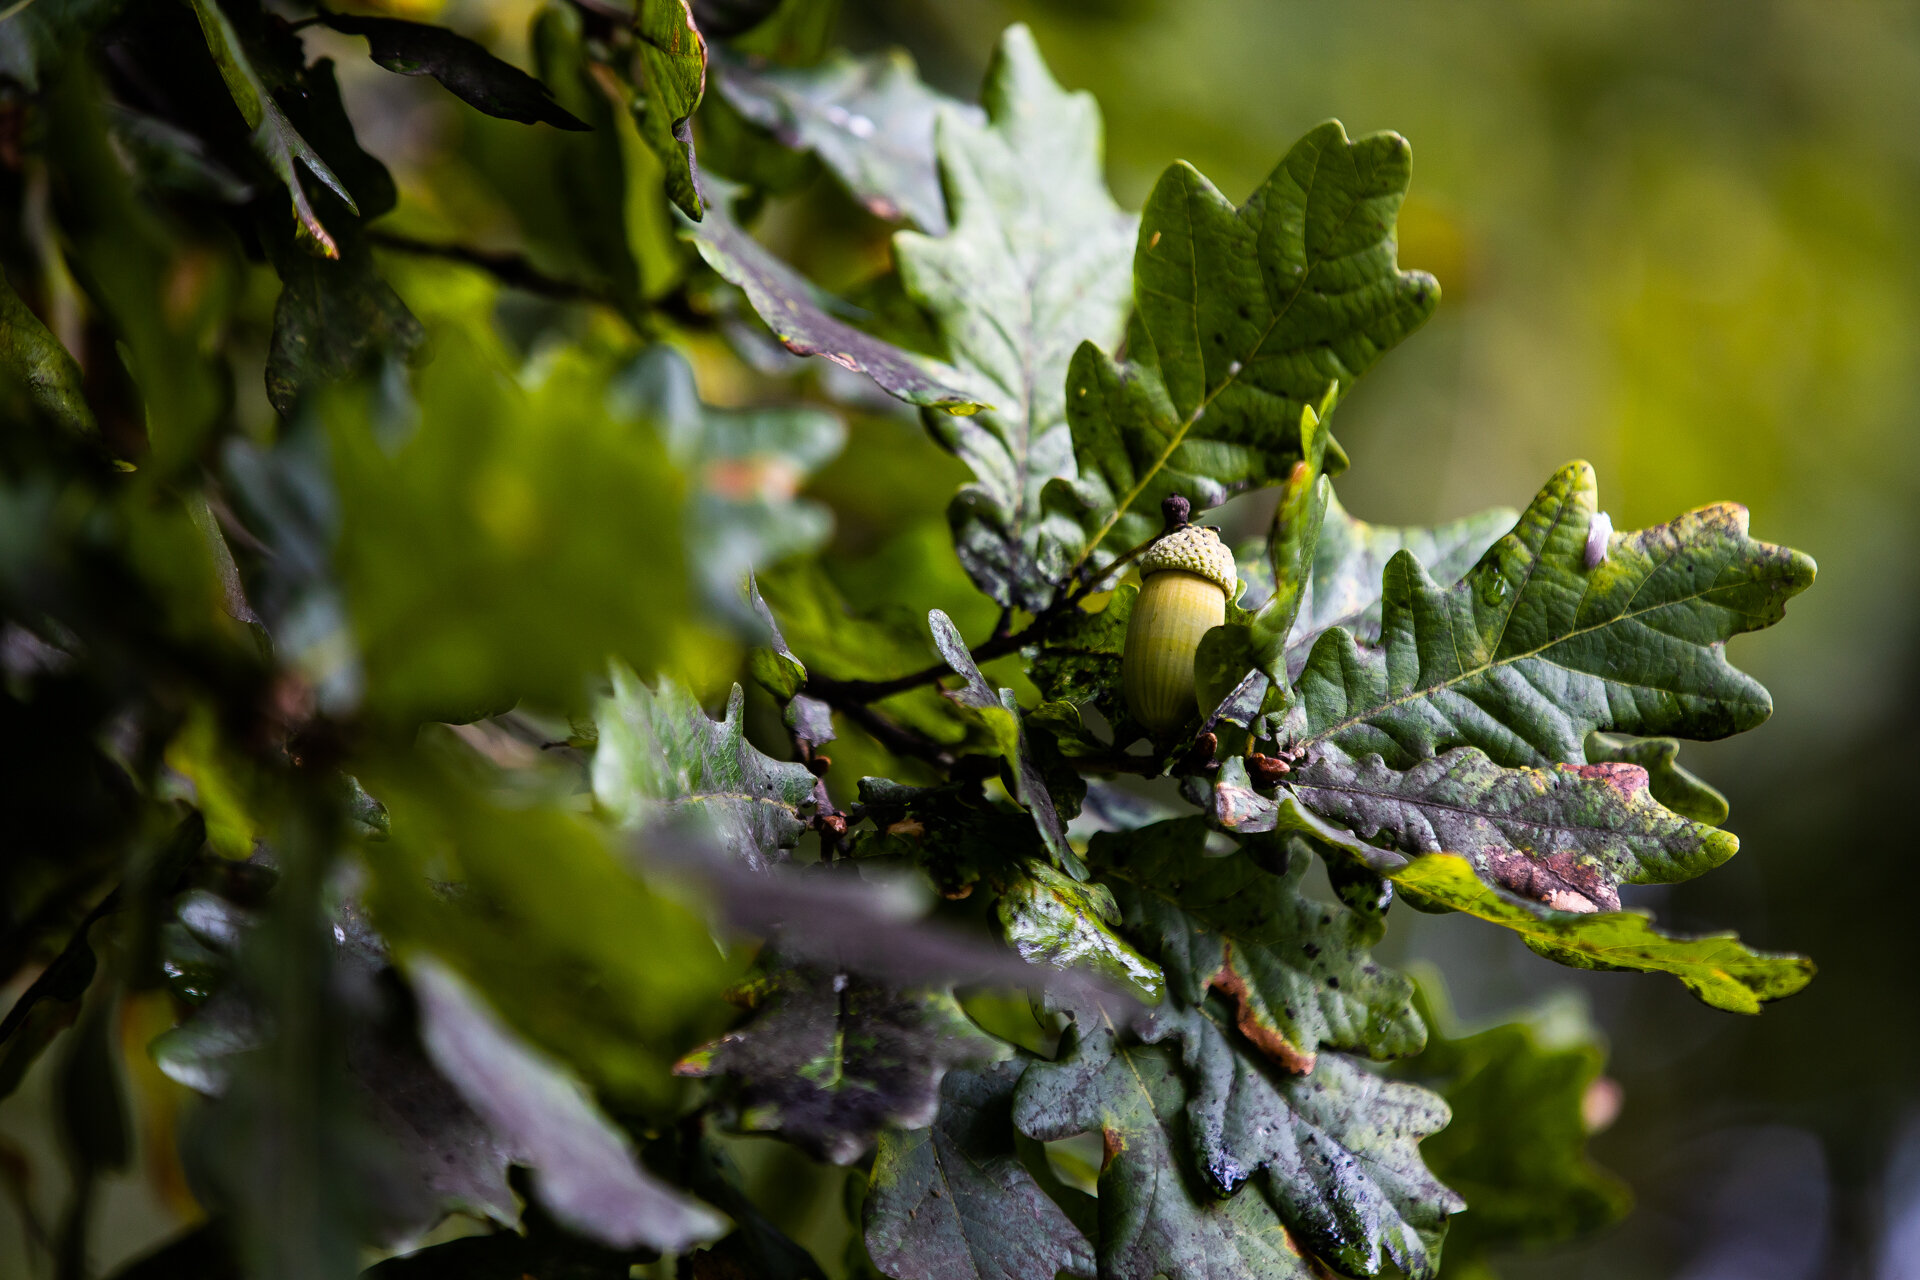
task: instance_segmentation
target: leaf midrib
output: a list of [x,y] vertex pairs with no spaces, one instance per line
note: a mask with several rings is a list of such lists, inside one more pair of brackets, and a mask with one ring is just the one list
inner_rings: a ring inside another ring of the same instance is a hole
[[[1204,395],[1201,401],[1170,437],[1166,446],[1148,470],[1142,474],[1132,489],[1121,501],[1089,542],[1075,563],[1075,571],[1083,564],[1129,510],[1152,479],[1165,469],[1173,453],[1216,398],[1239,379],[1240,373],[1230,371],[1218,387]],[[1247,357],[1238,362],[1244,372],[1306,289],[1318,268],[1328,260],[1324,255],[1311,259],[1302,272],[1299,283],[1274,314]],[[1326,154],[1324,150],[1316,154],[1313,174],[1303,194],[1302,207],[1309,206]],[[1195,288],[1193,310],[1197,327],[1199,289],[1197,250],[1190,250],[1190,274]],[[1328,237],[1330,243],[1337,239],[1337,230],[1343,229],[1358,206],[1358,201],[1340,219],[1335,234]],[[1195,351],[1205,352],[1196,330]],[[1233,209],[1237,219],[1244,206]],[[1194,244],[1194,236],[1188,235],[1189,246]],[[1303,229],[1303,249],[1307,238]]]
[[[1678,554],[1678,549],[1648,571],[1629,600],[1629,607],[1607,619],[1582,627],[1576,627],[1536,647],[1466,669],[1435,684],[1416,689],[1377,704],[1300,739],[1298,745],[1313,745],[1356,725],[1367,723],[1384,712],[1439,694],[1489,671],[1536,658],[1564,671],[1625,687],[1643,688],[1672,695],[1676,691],[1609,675],[1601,675],[1543,657],[1548,651],[1577,638],[1669,608],[1691,603],[1721,589],[1719,582],[1642,609],[1630,608],[1639,591]],[[1500,634],[1489,647],[1496,652],[1514,613],[1518,612],[1525,589],[1525,584],[1516,595],[1515,606],[1502,621]],[[1544,552],[1544,547],[1529,566],[1528,583]],[[1465,580],[1445,590],[1444,595],[1450,596],[1464,586]],[[1450,629],[1453,624],[1452,609],[1445,611]]]

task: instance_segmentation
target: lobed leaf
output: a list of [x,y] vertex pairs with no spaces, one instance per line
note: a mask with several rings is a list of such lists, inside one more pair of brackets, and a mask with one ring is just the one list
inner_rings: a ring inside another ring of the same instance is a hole
[[[1390,348],[1425,321],[1439,299],[1433,277],[1396,267],[1394,222],[1410,177],[1410,149],[1399,135],[1381,133],[1351,141],[1338,121],[1328,121],[1300,140],[1245,205],[1237,208],[1190,166],[1178,163],[1164,173],[1144,208],[1134,260],[1136,320],[1130,329],[1124,366],[1089,344],[1076,353],[1069,379],[1069,407],[1080,480],[1069,501],[1089,527],[1088,555],[1118,530],[1128,542],[1150,535],[1149,517],[1168,494],[1181,493],[1201,510],[1244,488],[1284,480],[1307,452],[1299,431],[1303,411],[1344,392]],[[1345,467],[1343,451],[1329,441],[1328,473]]]
[[1007,1056],[1005,1046],[976,1028],[947,989],[937,988],[892,989],[854,973],[763,960],[761,972],[733,996],[753,1012],[743,1027],[687,1055],[674,1067],[677,1075],[722,1080],[721,1115],[740,1131],[774,1133],[823,1160],[846,1165],[865,1153],[885,1127],[921,1128],[935,1121],[942,1078],[950,1068],[981,1065]]
[[288,190],[302,243],[326,259],[339,257],[339,245],[320,220],[303,188],[298,169],[303,167],[326,186],[357,216],[359,209],[343,181],[291,123],[251,61],[234,26],[216,0],[188,0],[202,28],[207,45],[235,103],[252,134],[253,145]]
[[1448,585],[1458,582],[1500,536],[1513,526],[1518,514],[1508,508],[1496,508],[1431,528],[1374,525],[1352,517],[1330,492],[1295,625],[1287,639],[1288,678],[1297,678],[1316,639],[1332,627],[1346,628],[1360,643],[1379,643],[1383,603],[1382,572],[1394,555],[1404,549],[1410,551],[1437,581]]
[[982,412],[964,419],[929,419],[932,433],[975,472],[948,513],[962,561],[978,586],[998,602],[1037,611],[1050,601],[1080,538],[1077,527],[1047,522],[1039,498],[1049,480],[1074,475],[1073,436],[1067,424],[1066,375],[1073,350],[1082,340],[1117,343],[1131,302],[1124,251],[1136,221],[1119,209],[1105,187],[1099,110],[1089,95],[1065,93],[1048,73],[1029,30],[1016,24],[1002,35],[983,86],[984,126],[949,110],[938,125],[940,166],[952,212],[952,231],[938,239],[908,231],[896,235],[893,247],[904,289],[926,312]]
[[1672,883],[1693,878],[1730,858],[1739,847],[1735,836],[1681,817],[1662,806],[1651,793],[1646,770],[1635,764],[1556,765],[1538,769],[1503,769],[1475,748],[1459,748],[1401,771],[1390,768],[1375,754],[1356,761],[1328,747],[1294,770],[1284,784],[1306,807],[1375,844],[1411,855],[1444,851],[1466,857],[1486,881],[1564,911],[1618,910],[1620,883]]
[[1376,1057],[1402,1056],[1419,1051],[1425,1033],[1410,1004],[1414,986],[1404,976],[1375,964],[1365,950],[1381,936],[1378,924],[1344,908],[1307,899],[1298,888],[1309,864],[1306,858],[1290,858],[1279,841],[1255,839],[1250,846],[1282,869],[1279,874],[1263,869],[1247,851],[1218,858],[1206,855],[1206,819],[1187,816],[1128,831],[1094,833],[1088,859],[1117,882],[1116,893],[1128,929],[1164,963],[1171,992],[1187,1005],[1199,1005],[1211,988],[1236,1003],[1239,1030],[1274,1061],[1291,1071],[1311,1072],[1321,1045]]
[[664,164],[666,193],[687,216],[697,221],[703,217],[703,202],[696,168],[690,120],[704,95],[707,75],[707,47],[687,0],[640,0],[633,20],[644,77],[645,110],[640,117],[640,134]]
[[1727,820],[1729,808],[1726,796],[1678,764],[1679,741],[1671,738],[1636,739],[1623,735],[1596,732],[1588,736],[1585,757],[1592,764],[1621,763],[1637,765],[1646,770],[1653,797],[1673,812],[1708,825],[1719,825]]
[[1010,1109],[1025,1063],[1013,1060],[976,1071],[951,1071],[942,1082],[938,1120],[923,1130],[888,1130],[879,1138],[865,1210],[865,1244],[876,1266],[896,1280],[945,1280],[966,1276],[980,1280],[1054,1280],[1063,1272],[1075,1277],[1093,1277],[1095,1266],[1091,1244],[1057,1204],[1047,1196],[1016,1152]]
[[1190,1084],[1186,1138],[1194,1161],[1218,1195],[1233,1195],[1255,1177],[1295,1239],[1343,1275],[1376,1276],[1391,1267],[1408,1278],[1434,1275],[1439,1239],[1463,1202],[1427,1169],[1419,1144],[1449,1123],[1448,1104],[1423,1088],[1383,1080],[1339,1055],[1324,1056],[1307,1075],[1278,1077],[1239,1047],[1230,1033],[1204,1007],[1153,1015],[1143,1037],[1154,1042],[1177,1040]]
[[1730,504],[1703,508],[1651,529],[1610,536],[1606,557],[1590,569],[1583,561],[1588,529],[1597,513],[1593,471],[1577,462],[1556,474],[1517,523],[1458,584],[1443,588],[1407,549],[1394,554],[1384,575],[1381,647],[1362,648],[1341,628],[1326,631],[1316,642],[1299,679],[1300,704],[1287,725],[1299,745],[1331,743],[1355,758],[1374,753],[1401,769],[1454,746],[1477,746],[1499,765],[1584,763],[1586,737],[1594,729],[1715,739],[1755,727],[1771,713],[1771,701],[1762,686],[1727,662],[1723,647],[1730,637],[1770,625],[1781,617],[1787,600],[1811,584],[1815,565],[1803,554],[1749,538],[1746,509]]
[[1148,1003],[1159,1003],[1167,982],[1159,966],[1142,955],[1115,930],[1121,915],[1111,890],[1105,885],[1080,882],[1044,863],[1029,862],[999,891],[995,908],[1005,938],[1024,961],[1060,969],[1083,968]]
[[699,814],[704,826],[728,853],[757,870],[784,860],[808,826],[797,812],[813,800],[815,778],[802,764],[771,759],[744,740],[744,691],[735,683],[723,719],[713,722],[689,693],[664,675],[652,692],[630,671],[616,665],[612,672],[613,693],[595,708],[599,732],[592,770],[595,799],[624,827],[639,828],[688,813]]
[[924,85],[908,52],[893,49],[859,57],[837,50],[816,66],[801,68],[757,67],[731,60],[720,64],[717,85],[727,102],[754,123],[773,132],[785,146],[813,151],[871,213],[885,221],[909,220],[930,235],[945,235],[950,227],[935,155],[935,121],[945,111],[978,125],[983,113]]

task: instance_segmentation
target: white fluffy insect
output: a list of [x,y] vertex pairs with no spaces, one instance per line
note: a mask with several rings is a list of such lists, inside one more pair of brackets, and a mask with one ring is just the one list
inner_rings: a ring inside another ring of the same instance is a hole
[[1614,530],[1609,514],[1603,511],[1595,514],[1590,522],[1584,550],[1584,566],[1591,571],[1607,559],[1610,539]]

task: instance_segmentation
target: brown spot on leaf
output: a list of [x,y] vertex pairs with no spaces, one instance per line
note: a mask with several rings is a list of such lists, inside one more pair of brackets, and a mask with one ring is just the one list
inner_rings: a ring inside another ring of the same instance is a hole
[[1260,1021],[1254,1009],[1244,977],[1233,967],[1231,946],[1227,946],[1223,964],[1208,980],[1209,985],[1233,1001],[1236,1009],[1236,1025],[1244,1036],[1264,1053],[1290,1073],[1304,1075],[1311,1072],[1316,1062],[1316,1054],[1295,1045],[1276,1029]]
[[1264,813],[1269,804],[1252,789],[1217,783],[1214,789],[1215,819],[1222,827],[1230,830],[1235,829]]
[[1585,913],[1620,910],[1618,890],[1593,864],[1581,861],[1576,854],[1564,850],[1538,858],[1513,849],[1493,849],[1484,854],[1485,874],[1498,886],[1557,910]]
[[1594,764],[1577,765],[1561,764],[1555,767],[1565,773],[1570,773],[1582,779],[1603,782],[1628,802],[1632,802],[1638,795],[1648,790],[1649,782],[1646,770],[1640,765],[1621,762],[1607,762]]

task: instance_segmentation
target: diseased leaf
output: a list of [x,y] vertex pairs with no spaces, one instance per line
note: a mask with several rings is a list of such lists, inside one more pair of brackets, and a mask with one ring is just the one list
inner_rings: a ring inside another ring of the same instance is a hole
[[1126,1043],[1114,1021],[1096,1011],[1082,1010],[1063,1041],[1058,1061],[1031,1061],[1018,1085],[1013,1108],[1014,1124],[1030,1137],[1048,1142],[1088,1132],[1101,1133],[1107,1155],[1098,1182],[1097,1274],[1105,1280],[1222,1280],[1226,1277],[1305,1280],[1316,1272],[1258,1184],[1223,1200],[1187,1169],[1177,1147],[1189,1094],[1177,1055],[1167,1047]]
[[1420,1056],[1396,1067],[1396,1071],[1438,1090],[1453,1110],[1448,1126],[1422,1143],[1421,1152],[1432,1171],[1467,1200],[1468,1209],[1454,1218],[1445,1241],[1449,1274],[1470,1272],[1492,1249],[1559,1244],[1623,1218],[1632,1202],[1628,1186],[1589,1158],[1589,1102],[1610,1084],[1600,1078],[1607,1057],[1601,1037],[1571,996],[1474,1034],[1458,1031],[1449,1010],[1434,1008],[1438,991],[1424,982],[1417,1003],[1431,1030],[1428,1047]]
[[1017,24],[1004,32],[984,84],[985,126],[948,112],[938,128],[941,170],[952,207],[953,231],[938,239],[906,231],[895,236],[895,257],[908,294],[928,312],[974,399],[990,407],[967,419],[929,419],[928,426],[976,475],[948,512],[962,561],[979,587],[997,601],[1037,611],[1049,602],[1081,536],[1071,523],[1046,525],[1039,497],[1049,479],[1074,475],[1073,438],[1066,421],[1065,376],[1074,348],[1085,340],[1111,345],[1120,339],[1131,300],[1125,249],[1136,222],[1113,202],[1104,182],[1101,117],[1090,95],[1064,93],[1048,73],[1029,30]]
[[871,213],[887,222],[908,219],[930,235],[945,235],[950,225],[935,157],[935,119],[944,111],[977,126],[983,121],[982,112],[925,86],[908,52],[893,49],[859,57],[837,50],[818,65],[804,68],[756,67],[730,60],[720,65],[717,86],[728,102],[749,120],[770,131],[788,147],[813,151]]
[[[1177,163],[1162,176],[1144,208],[1134,260],[1136,322],[1130,327],[1124,367],[1089,345],[1076,353],[1067,388],[1080,481],[1073,493],[1090,530],[1088,549],[1109,556],[1152,532],[1143,522],[1165,496],[1179,491],[1202,510],[1247,487],[1284,480],[1302,457],[1301,411],[1345,392],[1390,348],[1425,321],[1439,299],[1432,276],[1397,269],[1394,223],[1410,177],[1410,148],[1397,134],[1381,133],[1350,141],[1340,123],[1329,120],[1301,139],[1248,201],[1238,209],[1191,166]],[[1329,441],[1328,474],[1344,469],[1345,454]],[[1102,547],[1118,529],[1121,546]]]
[[32,405],[48,420],[76,438],[89,439],[98,436],[98,426],[81,389],[81,372],[74,358],[20,297],[0,272],[0,375],[24,388]]
[[1647,772],[1636,764],[1555,765],[1544,769],[1502,769],[1474,748],[1459,748],[1401,771],[1387,767],[1376,754],[1357,761],[1328,746],[1297,767],[1281,784],[1321,817],[1350,829],[1365,840],[1408,855],[1447,852],[1466,857],[1487,881],[1520,895],[1566,911],[1618,910],[1620,883],[1672,883],[1693,878],[1732,857],[1739,843],[1731,834],[1685,819],[1663,807],[1650,793]]
[[617,666],[612,670],[613,694],[599,703],[596,712],[599,735],[593,763],[594,796],[623,827],[638,828],[687,813],[701,814],[705,826],[730,854],[757,869],[784,860],[807,826],[797,811],[811,802],[816,780],[802,764],[772,760],[744,740],[744,690],[734,684],[724,718],[711,721],[696,700],[668,677],[661,676],[657,691],[649,691],[631,671]]
[[323,11],[320,19],[335,30],[367,38],[371,60],[390,71],[410,76],[429,75],[457,97],[488,115],[529,124],[543,122],[561,129],[583,131],[590,127],[554,102],[551,92],[538,80],[490,53],[484,46],[445,28],[390,18],[362,16]]
[[1110,889],[1104,885],[1082,883],[1045,864],[1031,861],[999,893],[995,908],[1006,940],[1024,960],[1061,969],[1084,968],[1149,1003],[1157,1003],[1163,995],[1166,980],[1159,967],[1144,957],[1114,930],[1121,916]]
[[1013,778],[1015,798],[1030,811],[1044,843],[1057,864],[1079,878],[1084,878],[1084,866],[1067,842],[1064,825],[1042,772],[1012,689],[995,690],[982,676],[956,626],[944,612],[935,608],[928,616],[936,647],[951,669],[966,681],[961,688],[947,693],[956,705],[970,712],[986,731]]
[[921,1128],[932,1123],[938,1110],[940,1081],[950,1068],[981,1065],[1007,1056],[1007,1048],[972,1025],[949,990],[936,988],[890,989],[859,975],[767,960],[756,978],[736,992],[734,999],[754,1012],[740,1029],[684,1057],[675,1069],[679,1075],[722,1080],[721,1116],[740,1131],[776,1133],[820,1159],[846,1165],[865,1153],[884,1127]]
[[1340,1055],[1324,1055],[1307,1076],[1278,1076],[1240,1049],[1229,1031],[1205,1009],[1190,1008],[1151,1014],[1145,1039],[1178,1041],[1190,1086],[1186,1138],[1193,1159],[1218,1196],[1234,1194],[1255,1177],[1298,1242],[1343,1275],[1376,1276],[1390,1266],[1409,1278],[1431,1277],[1440,1236],[1463,1202],[1428,1170],[1419,1144],[1449,1123],[1448,1104],[1425,1089],[1383,1080]]
[[951,1071],[942,1082],[938,1120],[928,1129],[886,1131],[879,1140],[865,1210],[865,1243],[880,1270],[897,1280],[1054,1280],[1061,1273],[1090,1279],[1096,1273],[1092,1247],[1059,1206],[1047,1196],[1016,1153],[1010,1107],[1025,1063],[1015,1060],[976,1071]]
[[1412,981],[1373,962],[1365,949],[1380,938],[1380,925],[1342,907],[1310,900],[1298,890],[1309,860],[1288,854],[1281,840],[1249,842],[1280,874],[1264,870],[1246,850],[1220,858],[1206,855],[1207,824],[1203,818],[1187,816],[1129,831],[1095,833],[1089,845],[1089,860],[1118,882],[1116,890],[1128,930],[1162,959],[1172,993],[1187,1005],[1198,1005],[1212,988],[1236,1002],[1239,1030],[1288,1071],[1311,1071],[1321,1045],[1380,1058],[1417,1053],[1425,1034],[1410,1005]]
[[1496,508],[1431,528],[1380,526],[1361,521],[1348,514],[1335,495],[1330,494],[1296,625],[1287,642],[1288,676],[1297,678],[1317,637],[1331,627],[1343,627],[1364,644],[1379,643],[1382,608],[1382,575],[1387,562],[1401,549],[1410,550],[1436,581],[1449,586],[1458,581],[1517,519],[1517,513],[1507,508]]
[[250,60],[237,31],[216,0],[190,0],[209,48],[231,95],[253,135],[253,145],[289,192],[302,244],[324,257],[335,258],[340,254],[336,240],[321,223],[303,187],[298,170],[303,167],[333,192],[355,216],[360,211],[343,181],[290,122]]
[[1758,1012],[1759,1003],[1792,994],[1812,979],[1813,963],[1802,956],[1750,950],[1731,933],[1686,937],[1668,935],[1652,927],[1648,913],[1632,911],[1563,911],[1481,880],[1471,861],[1451,852],[1435,852],[1409,856],[1374,845],[1316,814],[1283,786],[1270,800],[1252,786],[1241,758],[1225,761],[1214,784],[1198,797],[1211,823],[1233,833],[1293,830],[1348,854],[1364,867],[1436,905],[1462,911],[1515,930],[1540,955],[1578,968],[1647,970],[1673,973],[1706,1003],[1735,1012]]
[[1726,821],[1729,811],[1727,800],[1719,791],[1678,764],[1679,742],[1671,738],[1637,739],[1622,735],[1595,732],[1589,735],[1586,745],[1586,759],[1592,764],[1623,763],[1638,765],[1647,771],[1650,789],[1655,799],[1676,813],[1698,822],[1716,826]]
[[841,308],[734,224],[727,206],[728,197],[712,178],[701,178],[707,196],[703,220],[682,229],[714,271],[746,293],[749,303],[785,347],[799,356],[820,355],[844,368],[865,374],[886,392],[904,401],[964,415],[983,407],[972,392],[956,388],[958,374],[925,357],[914,355],[858,329],[830,312]]
[[1712,739],[1753,728],[1771,713],[1767,691],[1725,660],[1726,639],[1777,622],[1788,600],[1811,583],[1815,565],[1806,555],[1749,538],[1746,509],[1730,504],[1702,508],[1651,530],[1612,535],[1606,556],[1592,569],[1583,563],[1587,534],[1596,513],[1594,474],[1585,463],[1573,463],[1553,477],[1517,523],[1458,584],[1444,588],[1403,548],[1384,572],[1382,647],[1361,648],[1339,627],[1321,634],[1299,679],[1300,702],[1287,726],[1299,746],[1330,742],[1356,758],[1375,752],[1399,769],[1455,746],[1477,746],[1499,765],[1583,764],[1586,738],[1593,730]]
[[670,461],[696,482],[686,526],[690,565],[711,609],[746,621],[739,588],[749,570],[820,548],[832,531],[832,513],[825,505],[796,496],[809,477],[840,453],[846,438],[845,425],[836,415],[817,409],[721,409],[701,403],[692,368],[683,355],[664,343],[643,350],[614,380],[611,389],[618,411],[644,417],[664,437]]
[[590,1101],[581,1085],[558,1064],[513,1036],[471,987],[446,966],[421,955],[406,966],[421,1009],[422,1039],[435,1063],[491,1128],[513,1146],[515,1160],[533,1168],[535,1194],[559,1223],[615,1249],[640,1246],[676,1251],[719,1238],[727,1229],[725,1218],[659,1181],[641,1167],[624,1136]]
[[634,22],[644,76],[645,110],[640,119],[640,133],[664,164],[667,195],[690,219],[701,220],[703,213],[691,132],[691,118],[704,95],[707,75],[707,48],[687,0],[639,0]]

